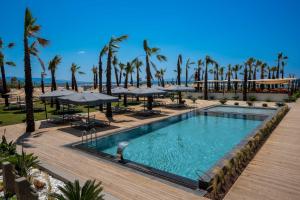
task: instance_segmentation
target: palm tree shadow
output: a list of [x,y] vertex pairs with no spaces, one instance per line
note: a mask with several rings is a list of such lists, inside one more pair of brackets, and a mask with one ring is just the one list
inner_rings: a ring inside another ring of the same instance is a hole
[[29,133],[31,132],[26,132],[21,135],[21,136],[16,139],[16,144],[22,146],[24,148],[35,148],[35,146],[31,144],[30,140],[29,139],[30,137],[35,138],[42,136],[43,132],[44,133],[48,131],[38,131],[40,132]]

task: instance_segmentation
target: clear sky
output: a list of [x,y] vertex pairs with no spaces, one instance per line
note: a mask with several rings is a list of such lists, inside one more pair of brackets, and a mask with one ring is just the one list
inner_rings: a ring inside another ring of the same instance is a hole
[[[40,35],[50,40],[50,46],[42,49],[40,55],[46,63],[57,54],[63,56],[63,61],[58,70],[57,75],[58,79],[70,80],[70,66],[72,62],[78,63],[87,74],[78,78],[85,81],[92,81],[91,67],[98,62],[98,55],[99,51],[112,35],[129,34],[129,39],[122,43],[118,55],[120,61],[125,62],[143,54],[142,41],[147,38],[151,46],[162,48],[160,52],[168,57],[168,62],[159,64],[159,68],[167,68],[167,78],[176,77],[174,72],[178,53],[182,54],[185,61],[189,57],[194,61],[209,55],[222,65],[242,63],[249,57],[255,57],[267,62],[271,65],[276,65],[276,54],[280,51],[289,56],[288,64],[286,68],[287,73],[293,73],[300,77],[300,1],[296,0],[167,0],[149,0],[145,1],[139,0],[1,0],[1,6],[0,19],[1,17],[0,36],[6,41],[14,41],[17,47],[6,52],[7,57],[17,63],[17,67],[7,69],[7,76],[24,77],[23,56],[23,25],[25,8],[29,7],[38,24],[42,25],[42,30]],[[37,62],[33,62],[33,77],[39,77],[41,69]]]

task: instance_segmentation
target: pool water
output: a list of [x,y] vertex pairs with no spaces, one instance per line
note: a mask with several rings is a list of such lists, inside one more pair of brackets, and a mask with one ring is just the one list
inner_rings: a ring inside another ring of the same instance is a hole
[[246,107],[228,106],[216,106],[212,107],[205,110],[216,112],[224,112],[228,113],[229,112],[233,113],[246,114],[251,114],[268,115],[272,115],[276,110],[277,109],[267,108],[250,108]]
[[97,139],[97,142],[91,142],[84,144],[87,147],[111,155],[115,156],[116,154],[118,143],[124,141],[128,141],[129,145],[124,151],[124,159],[128,160],[183,177],[197,181],[203,174],[209,170],[224,156],[229,152],[247,136],[252,131],[259,126],[262,122],[261,120],[253,120],[205,115],[195,112],[172,117],[162,121],[146,125],[109,136]]

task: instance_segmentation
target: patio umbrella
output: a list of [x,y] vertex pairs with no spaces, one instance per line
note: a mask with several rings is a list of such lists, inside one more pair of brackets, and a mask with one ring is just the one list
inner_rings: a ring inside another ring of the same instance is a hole
[[[167,88],[164,88],[164,91],[171,92],[190,92],[195,91],[195,88],[191,87],[184,86],[178,85],[173,85]],[[178,100],[179,102],[179,99]]]
[[119,101],[117,97],[115,97],[100,93],[84,92],[80,93],[75,93],[70,95],[59,97],[58,99],[61,103],[66,104],[85,105],[89,106],[88,107],[88,121],[89,119],[89,107],[92,106],[96,106],[101,104],[113,102],[117,102]]
[[164,91],[171,92],[190,92],[195,91],[195,88],[191,87],[189,87],[178,85],[172,85],[172,86],[165,88],[163,88]]
[[51,99],[50,100],[54,98],[54,99],[60,97],[76,93],[70,90],[61,89],[63,90],[61,90],[56,90],[42,94],[41,96],[40,94],[40,98],[43,100],[47,100]]
[[61,90],[56,90],[45,93],[41,95],[40,94],[40,99],[43,100],[44,100],[44,104],[45,108],[46,119],[48,118],[47,116],[47,112],[46,105],[45,101],[53,99],[58,99],[56,98],[68,95],[76,93],[70,90],[67,90],[63,89]]
[[[167,93],[164,91],[153,88],[148,88],[148,87],[146,88],[137,88],[129,91],[129,93],[137,97],[150,97],[154,95],[161,95]],[[145,108],[145,100],[144,102],[144,110]]]
[[115,95],[122,95],[130,93],[128,92],[130,91],[126,88],[120,87],[115,87],[117,88],[113,88],[111,91],[112,94]]

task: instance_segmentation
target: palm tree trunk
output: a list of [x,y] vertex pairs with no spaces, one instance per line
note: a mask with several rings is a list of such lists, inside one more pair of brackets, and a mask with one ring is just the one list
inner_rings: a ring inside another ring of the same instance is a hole
[[44,75],[42,73],[41,78],[41,88],[43,95],[45,93],[44,86]]
[[[146,55],[146,66],[147,82],[147,87],[149,87],[150,89],[151,85],[151,75],[150,64],[149,57],[150,56]],[[147,98],[147,102],[148,102],[147,108],[148,110],[152,110],[152,107],[153,97],[151,96]]]
[[72,87],[72,90],[76,89],[75,88],[74,79],[74,74],[72,73],[71,83]]
[[122,69],[120,69],[119,78],[119,86],[122,82]]
[[204,80],[205,78],[204,83],[204,100],[208,100],[208,64],[206,61],[205,71],[205,75]]
[[[107,95],[111,95],[111,68],[112,60],[111,62],[112,56],[112,52],[111,47],[109,47],[107,59],[107,63],[106,76],[106,83]],[[107,103],[106,113],[106,117],[108,118],[112,118],[112,112],[111,103]]]
[[[128,73],[126,70],[125,80],[124,84],[124,88],[128,88]],[[124,95],[123,103],[125,107],[126,106],[127,108],[127,95]]]
[[[264,65],[262,65],[261,68],[260,72],[261,74],[260,78],[263,79],[264,79]],[[260,84],[260,89],[264,90],[264,84]]]
[[[181,68],[179,60],[181,56],[181,55],[178,56],[177,69],[177,85],[181,85]],[[181,92],[178,92],[178,99],[179,103],[182,103],[182,96]]]
[[77,93],[78,91],[78,87],[75,75],[74,76],[74,88]]
[[256,70],[257,70],[255,66],[253,76],[254,83],[253,81],[253,91],[256,92],[256,81],[255,83],[256,77]]
[[188,84],[188,67],[186,67],[186,72],[185,76],[186,75],[185,85],[187,88]]
[[[99,88],[99,93],[102,93],[102,82],[103,84],[102,77],[103,72],[102,65],[102,58],[100,53],[99,58],[98,68],[99,74],[98,73],[99,79],[99,86],[98,90]],[[99,107],[99,111],[103,111],[103,104],[100,104]]]
[[243,101],[247,101],[247,83],[248,79],[247,81],[248,76],[247,65],[245,64],[244,70],[244,74],[243,89]]
[[3,89],[2,93],[2,97],[4,97],[5,101],[5,106],[9,106],[8,95],[5,94],[8,92],[5,73],[4,63],[2,61],[0,64],[1,64],[1,68],[2,82]]
[[28,45],[28,39],[25,32],[24,37],[24,57],[25,85],[25,93],[26,113],[26,132],[34,132],[35,130],[34,114],[32,97],[33,91],[33,87],[31,70],[30,55],[30,51]]
[[119,88],[119,83],[120,85],[118,78],[117,68],[118,67],[114,66],[114,70],[116,82],[116,83]]
[[218,83],[219,79],[219,68],[217,65],[216,70],[216,79],[217,81],[216,86],[216,90],[219,91],[219,81]]

